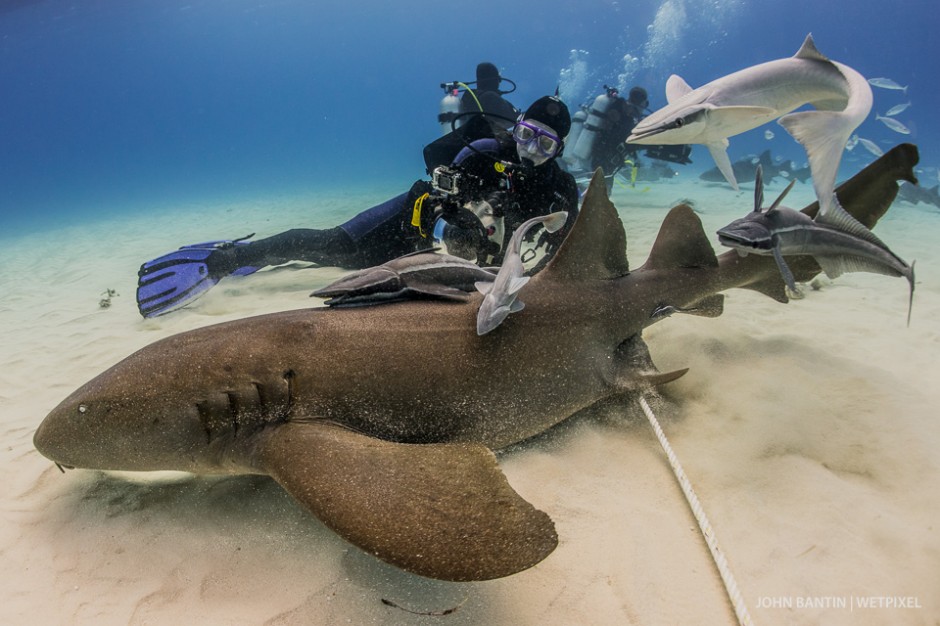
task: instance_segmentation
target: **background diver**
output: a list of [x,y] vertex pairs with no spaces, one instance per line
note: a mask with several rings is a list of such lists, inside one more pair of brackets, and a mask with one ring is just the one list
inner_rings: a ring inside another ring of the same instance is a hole
[[[510,129],[521,112],[503,97],[517,89],[513,80],[501,76],[495,64],[488,62],[480,62],[476,69],[476,81],[467,83],[456,81],[440,84],[445,93],[441,102],[438,120],[445,135],[453,130],[456,123],[467,120],[467,115],[471,113],[481,113],[492,114],[486,118],[495,128]],[[507,92],[500,89],[502,82],[508,83],[511,87]]]
[[542,233],[539,242],[549,257],[565,237],[577,214],[578,191],[573,177],[558,166],[557,157],[561,155],[571,122],[567,106],[556,96],[545,96],[535,101],[513,125],[511,134],[495,128],[487,119],[492,115],[473,114],[465,125],[425,147],[424,156],[432,181],[417,180],[408,191],[369,209],[338,226],[326,229],[293,229],[255,242],[241,240],[217,241],[186,246],[141,265],[136,299],[142,317],[156,317],[187,305],[228,275],[248,275],[263,267],[301,261],[353,269],[372,267],[413,251],[431,249],[439,239],[449,252],[487,266],[500,264],[503,245],[517,227],[528,218],[564,210],[569,214],[567,224],[555,234]]
[[639,149],[645,149],[649,158],[684,164],[692,162],[688,158],[692,148],[687,145],[661,146],[656,145],[640,146],[625,143],[633,128],[650,113],[647,89],[640,86],[632,87],[626,99],[621,96],[618,89],[604,85],[604,92],[597,96],[590,105],[582,106],[574,116],[571,133],[568,139],[568,150],[563,160],[569,171],[591,173],[600,166],[604,170],[609,187],[615,174],[627,165],[633,165],[630,179],[635,181],[639,164]]

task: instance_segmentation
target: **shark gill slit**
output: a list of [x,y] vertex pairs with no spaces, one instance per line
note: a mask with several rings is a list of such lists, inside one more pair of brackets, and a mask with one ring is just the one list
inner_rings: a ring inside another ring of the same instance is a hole
[[206,435],[207,444],[226,434],[238,438],[240,432],[249,434],[271,422],[280,423],[288,421],[293,407],[294,399],[293,379],[296,373],[292,370],[285,370],[281,377],[285,385],[284,390],[275,390],[273,395],[265,384],[257,382],[250,383],[250,388],[254,393],[252,398],[241,398],[237,391],[227,390],[195,402],[195,408]]
[[294,400],[294,383],[295,373],[292,369],[288,369],[283,373],[283,378],[287,385],[286,394],[286,402],[282,414],[276,416],[275,421],[284,422],[289,421],[292,412]]
[[233,437],[237,437],[239,428],[239,408],[237,396],[234,392],[228,391],[226,395],[228,399],[228,403],[229,415],[232,432]]

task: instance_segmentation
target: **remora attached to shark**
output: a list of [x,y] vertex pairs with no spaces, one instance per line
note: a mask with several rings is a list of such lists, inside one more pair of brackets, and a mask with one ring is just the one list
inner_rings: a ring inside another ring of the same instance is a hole
[[495,274],[466,259],[430,251],[420,251],[399,257],[381,265],[353,272],[326,286],[313,292],[311,296],[327,298],[326,305],[337,307],[358,306],[392,302],[403,299],[423,297],[466,301],[477,283],[493,282]]
[[894,253],[873,233],[844,210],[833,193],[832,206],[827,214],[819,212],[814,219],[804,213],[779,205],[795,183],[792,181],[770,207],[763,209],[763,185],[762,172],[760,166],[756,174],[754,207],[752,212],[717,231],[720,243],[737,250],[743,255],[750,253],[773,256],[788,287],[796,293],[796,282],[784,257],[800,255],[811,255],[831,279],[847,272],[872,272],[895,277],[902,276],[908,280],[910,287],[908,318],[909,324],[914,290],[914,268]]
[[[534,276],[525,289],[526,308],[485,337],[475,334],[476,313],[483,296],[474,293],[468,302],[417,300],[376,307],[316,308],[251,317],[178,334],[142,348],[73,392],[46,417],[33,438],[39,452],[63,466],[115,470],[179,470],[198,473],[268,474],[317,517],[352,544],[409,572],[446,580],[480,580],[510,575],[538,563],[552,552],[558,541],[552,520],[517,494],[502,474],[492,451],[536,435],[601,400],[673,379],[682,373],[657,374],[640,334],[646,326],[668,317],[663,311],[693,310],[731,287],[749,287],[785,302],[784,283],[770,258],[729,252],[717,258],[696,214],[683,204],[669,211],[645,266],[628,270],[624,227],[597,173],[570,234],[546,268]],[[897,178],[912,180],[917,149],[909,145],[897,148],[839,188],[840,200],[869,228],[886,211],[897,192]],[[801,280],[820,271],[811,258],[798,256],[790,267]]]
[[[667,80],[666,93],[668,105],[640,121],[627,139],[628,144],[705,144],[729,184],[738,189],[727,153],[728,138],[776,119],[806,150],[817,197],[825,213],[833,190],[842,152],[851,133],[869,114],[873,100],[871,89],[864,77],[852,68],[829,59],[816,49],[812,36],[808,35],[799,51],[791,58],[775,60],[740,70],[693,90],[680,76],[673,75]],[[790,113],[805,104],[812,104],[818,110]]]
[[521,247],[525,236],[532,227],[541,223],[549,233],[555,232],[564,226],[568,215],[567,211],[560,211],[548,215],[531,218],[520,225],[512,235],[502,264],[494,281],[480,281],[475,284],[476,289],[485,296],[477,314],[477,334],[483,335],[495,329],[509,314],[521,311],[524,307],[524,303],[517,299],[518,293],[531,278],[523,275],[525,270],[521,257]]

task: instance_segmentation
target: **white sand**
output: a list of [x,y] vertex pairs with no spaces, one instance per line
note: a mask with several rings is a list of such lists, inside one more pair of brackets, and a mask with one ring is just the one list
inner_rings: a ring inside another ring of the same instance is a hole
[[[502,456],[502,464],[514,488],[554,518],[561,540],[558,549],[535,568],[506,579],[474,584],[444,584],[407,575],[350,547],[301,509],[274,482],[262,477],[209,478],[175,474],[143,475],[75,470],[64,475],[32,448],[32,434],[46,413],[72,390],[144,344],[183,330],[256,313],[311,306],[307,293],[337,277],[336,270],[277,271],[223,282],[192,308],[154,321],[141,321],[132,302],[138,264],[182,244],[259,232],[262,237],[292,226],[324,226],[399,190],[387,189],[349,197],[285,198],[225,207],[187,207],[6,241],[0,248],[0,431],[3,459],[0,624],[317,624],[428,623],[469,624],[720,624],[734,621],[717,573],[657,442],[636,406],[615,407],[608,419],[577,419],[553,435]],[[690,374],[669,386],[655,408],[708,513],[757,624],[935,624],[940,618],[940,443],[938,351],[940,344],[940,210],[900,203],[875,230],[902,258],[916,259],[918,280],[912,324],[906,328],[906,281],[866,274],[847,275],[785,306],[746,290],[729,293],[724,316],[715,320],[675,315],[646,333],[654,359],[662,370],[691,366]],[[722,186],[659,183],[646,193],[617,188],[614,198],[624,217],[632,266],[642,263],[668,206],[683,198],[693,198],[709,234],[751,208],[750,186],[738,195]],[[417,611],[459,610],[445,617],[416,616],[382,603],[383,598]],[[799,185],[786,204],[801,207],[813,198],[809,185]],[[858,600],[916,604],[915,608],[862,608]],[[106,287],[120,292],[108,310],[97,306]],[[831,608],[805,608],[806,601]]]

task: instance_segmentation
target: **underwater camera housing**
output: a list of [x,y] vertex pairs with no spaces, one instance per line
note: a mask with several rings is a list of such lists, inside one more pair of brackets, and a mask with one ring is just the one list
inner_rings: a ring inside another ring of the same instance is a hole
[[433,170],[431,185],[434,190],[449,196],[459,196],[461,188],[461,181],[465,175],[460,171],[454,168],[442,164]]

